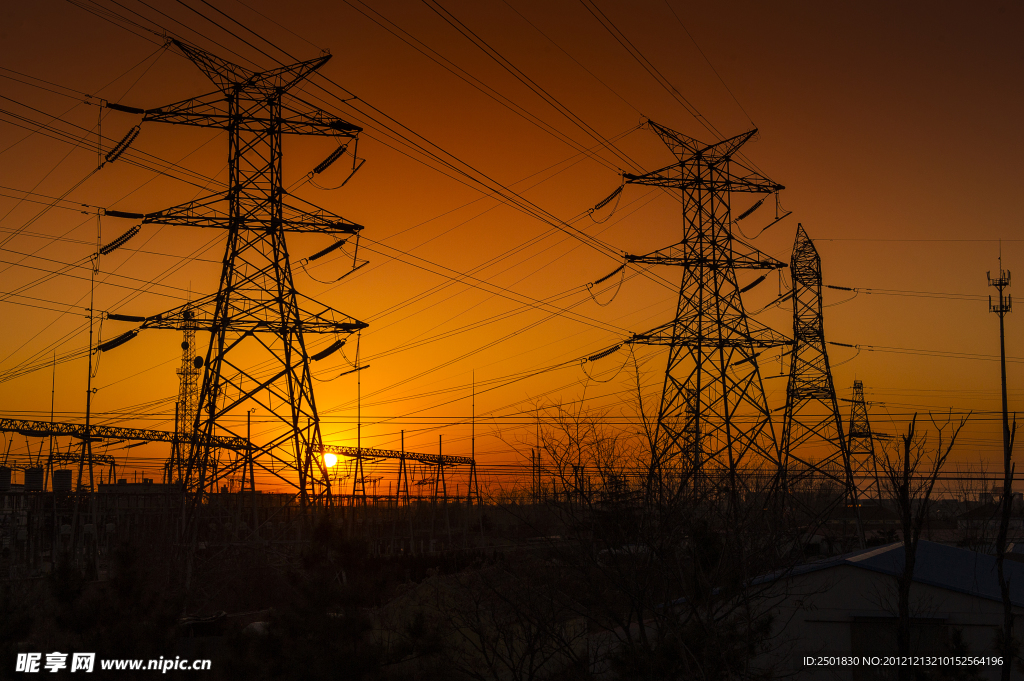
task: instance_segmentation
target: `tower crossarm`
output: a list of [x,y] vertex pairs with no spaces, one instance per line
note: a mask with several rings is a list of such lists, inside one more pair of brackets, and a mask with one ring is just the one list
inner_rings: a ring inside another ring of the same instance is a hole
[[665,169],[641,175],[636,175],[627,173],[622,176],[627,184],[634,184],[686,190],[700,187],[719,192],[774,193],[786,187],[753,172],[743,175],[731,175],[711,180],[694,178],[671,172],[674,168],[678,168],[680,164],[676,164]]
[[278,99],[325,64],[330,58],[329,54],[262,72],[254,72],[210,53],[173,39],[173,44],[205,74],[217,86],[217,91],[156,108],[144,109],[118,104],[108,104],[109,108],[130,113],[144,114],[143,121],[259,132],[272,127],[285,134],[319,135],[354,137],[361,131],[360,127],[324,112],[297,97],[289,97],[303,105],[302,109],[282,101],[278,116],[256,115],[239,116],[230,114],[231,103],[244,91],[249,99]]
[[[182,204],[151,213],[138,213],[115,210],[106,210],[105,215],[129,219],[141,219],[144,224],[153,224],[210,228],[232,229],[235,225],[229,213],[230,192],[223,192],[204,197]],[[243,215],[239,220],[241,227],[266,231],[273,231],[339,234],[354,234],[362,230],[362,226],[321,208],[308,204],[310,209],[299,208],[284,201],[281,218],[267,216],[261,212],[256,215]]]
[[265,332],[280,333],[300,331],[304,333],[331,333],[350,334],[367,327],[367,323],[358,320],[313,299],[297,294],[300,301],[300,312],[298,324],[290,323],[279,315],[278,301],[271,298],[266,300],[234,299],[227,303],[232,308],[229,315],[217,316],[218,295],[212,294],[157,315],[145,318],[142,329],[171,329],[180,330],[188,328],[206,331],[214,331],[220,328],[219,320],[227,319],[227,330],[241,332]]
[[625,254],[625,262],[645,264],[693,267],[748,269],[781,269],[787,267],[785,263],[755,249],[750,253],[736,253],[728,254],[713,252],[711,257],[703,256],[688,247],[684,241],[644,255]]
[[144,122],[166,123],[191,126],[224,129],[237,125],[241,131],[259,132],[273,125],[277,126],[283,134],[331,136],[352,138],[356,137],[362,128],[318,109],[305,110],[282,103],[280,119],[263,116],[248,116],[240,121],[231,117],[228,112],[229,99],[220,92],[216,92],[151,109],[142,109],[121,105],[114,105],[109,108],[132,113],[142,113]]
[[318,57],[262,72],[255,72],[201,49],[172,38],[171,42],[206,75],[218,88],[226,93],[242,88],[264,90],[270,95],[286,91],[324,65],[332,57],[328,52]]
[[655,123],[648,122],[677,158],[677,163],[643,174],[623,173],[625,183],[685,190],[698,188],[704,191],[762,193],[776,193],[785,187],[733,158],[737,151],[757,133],[755,129],[711,145],[705,145],[692,138]]
[[751,328],[746,336],[737,335],[720,337],[707,335],[701,336],[686,329],[675,329],[676,323],[672,321],[645,332],[634,334],[625,342],[646,345],[673,345],[686,347],[719,348],[769,348],[790,345],[793,341],[769,327]]
[[707,163],[712,164],[732,157],[738,149],[758,133],[756,128],[732,137],[710,145],[648,119],[647,125],[654,130],[678,160],[682,161],[689,157],[699,157],[704,159]]
[[436,465],[450,466],[455,465],[474,465],[474,460],[470,457],[428,454],[371,448],[365,448],[331,445],[324,445],[320,447],[320,453],[331,453],[353,458],[358,457],[384,459],[403,459]]
[[219,89],[226,90],[236,84],[245,82],[254,77],[255,72],[226,60],[204,50],[197,48],[175,39],[171,39],[170,43],[174,45],[204,73]]
[[[0,432],[12,432],[33,437],[66,436],[78,438],[145,441],[174,443],[179,442],[191,443],[197,441],[194,437],[183,437],[175,432],[110,426],[90,425],[87,429],[84,424],[75,423],[6,419],[0,419]],[[246,450],[250,444],[243,438],[233,437],[213,436],[212,438],[202,438],[198,440],[201,444],[232,450]]]

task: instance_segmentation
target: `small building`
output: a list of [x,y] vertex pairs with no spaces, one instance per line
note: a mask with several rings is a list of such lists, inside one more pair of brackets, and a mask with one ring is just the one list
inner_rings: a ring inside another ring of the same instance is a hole
[[[801,565],[790,571],[765,577],[761,581],[775,589],[777,637],[771,653],[762,662],[784,673],[800,672],[803,679],[842,679],[854,681],[894,678],[893,669],[873,664],[897,653],[897,576],[903,571],[905,555],[902,541]],[[920,655],[998,657],[994,641],[1003,621],[1002,604],[994,556],[923,540],[919,544],[911,593],[912,653]],[[1005,564],[1017,632],[1024,614],[1024,563],[1008,560]],[[982,679],[999,679],[1000,667],[990,664],[973,667]],[[807,660],[829,662],[829,658],[847,659],[847,664],[807,664]]]

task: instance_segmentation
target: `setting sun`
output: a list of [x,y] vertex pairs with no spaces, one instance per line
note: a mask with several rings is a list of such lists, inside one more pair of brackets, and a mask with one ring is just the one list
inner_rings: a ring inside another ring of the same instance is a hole
[[330,453],[326,453],[324,456],[324,463],[325,467],[329,468],[334,467],[337,463],[337,455]]

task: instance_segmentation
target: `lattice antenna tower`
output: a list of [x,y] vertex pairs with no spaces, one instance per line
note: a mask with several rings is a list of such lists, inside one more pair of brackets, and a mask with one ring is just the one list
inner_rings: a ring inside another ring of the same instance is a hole
[[677,159],[672,165],[643,175],[625,174],[626,183],[670,188],[681,192],[684,226],[679,243],[643,256],[627,255],[627,262],[679,266],[683,270],[675,319],[650,331],[633,337],[632,342],[669,346],[650,472],[653,480],[664,480],[667,468],[684,480],[716,470],[727,472],[735,491],[738,467],[770,467],[774,476],[780,463],[774,429],[765,396],[757,358],[764,350],[789,343],[790,339],[749,317],[743,308],[737,270],[776,270],[786,265],[733,236],[732,193],[772,194],[784,188],[735,158],[739,149],[757,133],[756,129],[709,146],[657,123],[648,122]]
[[838,483],[848,501],[855,510],[858,506],[857,492],[827,353],[823,321],[821,261],[817,251],[802,224],[798,224],[791,262],[793,318],[793,343],[780,449],[784,464],[782,468],[782,485],[785,490],[803,476],[823,478]]
[[[107,215],[143,219],[144,223],[224,229],[228,233],[218,291],[145,321],[143,328],[205,331],[210,333],[189,451],[182,475],[193,506],[224,477],[237,474],[247,461],[239,456],[233,464],[217,468],[217,451],[212,444],[218,436],[246,437],[244,413],[252,406],[272,424],[263,442],[254,444],[255,465],[298,488],[300,503],[330,503],[332,487],[320,454],[322,441],[311,376],[311,362],[322,359],[341,348],[342,337],[368,325],[298,293],[294,285],[285,234],[292,231],[343,236],[356,234],[363,227],[287,194],[282,183],[283,135],[314,135],[337,138],[342,146],[352,141],[362,129],[317,109],[288,93],[326,63],[330,55],[257,73],[175,40],[175,46],[215,84],[215,92],[149,110],[110,104],[111,109],[143,114],[143,121],[223,129],[228,137],[228,188],[224,191],[156,212],[143,214],[107,210]],[[307,351],[306,334],[335,334],[335,342],[314,355]]]
[[193,438],[199,402],[199,380],[202,374],[202,359],[196,356],[196,329],[189,321],[189,312],[185,311],[183,315],[185,323],[182,330],[181,355],[181,364],[177,372],[179,379],[179,394],[176,402],[175,419],[175,431],[177,438],[172,447],[172,455],[169,463],[168,482],[181,482],[184,478],[190,447],[189,443]]

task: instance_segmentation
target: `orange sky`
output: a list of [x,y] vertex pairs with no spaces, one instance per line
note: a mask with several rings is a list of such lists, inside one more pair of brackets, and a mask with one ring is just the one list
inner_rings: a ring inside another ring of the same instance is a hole
[[[744,149],[766,174],[786,186],[781,204],[795,213],[753,243],[787,262],[797,221],[804,224],[822,254],[825,283],[886,290],[964,294],[974,298],[867,294],[826,309],[826,334],[840,343],[992,356],[998,353],[997,318],[987,311],[985,271],[996,268],[1000,238],[1004,266],[1013,271],[1022,253],[1019,155],[1024,61],[1018,35],[1024,9],[1012,3],[704,3],[598,3],[598,7],[715,128],[728,137],[757,125],[761,136]],[[368,162],[345,188],[329,191],[302,184],[294,193],[366,226],[363,256],[372,264],[337,285],[320,283],[296,268],[298,289],[372,325],[361,337],[363,444],[394,448],[404,428],[407,448],[436,453],[439,432],[449,454],[469,453],[470,382],[477,380],[477,451],[484,463],[512,460],[511,447],[532,439],[529,411],[535,400],[579,400],[619,418],[628,413],[631,359],[625,350],[587,367],[596,383],[576,363],[509,384],[504,379],[583,357],[672,318],[676,295],[640,277],[629,279],[611,305],[597,306],[583,286],[615,269],[618,262],[456,180],[388,145],[378,125],[336,98],[330,111],[367,127],[358,152]],[[216,7],[300,59],[333,52],[322,73],[390,117],[489,177],[514,188],[562,221],[578,217],[618,186],[623,162],[601,148],[590,159],[431,61],[345,3],[212,1]],[[149,108],[210,91],[210,83],[181,57],[67,2],[45,0],[0,6],[0,110],[0,186],[61,197],[96,168],[96,153],[17,128],[14,115],[45,122],[53,116],[93,131],[98,108],[11,80],[14,71],[124,104]],[[715,137],[638,65],[580,3],[445,0],[443,6],[582,121],[649,171],[673,160],[651,131],[633,130],[643,115],[710,143]],[[68,263],[83,264],[95,246],[95,217],[0,196],[0,291],[23,296],[3,298],[0,372],[83,347],[88,269],[23,288]],[[842,397],[856,376],[867,384],[876,429],[892,432],[913,410],[973,409],[959,459],[989,459],[999,450],[997,362],[865,350],[833,372]],[[128,247],[102,259],[96,308],[151,315],[216,289],[224,235],[198,229],[146,226]],[[176,389],[180,334],[153,330],[101,358],[94,409],[102,421],[168,429]],[[483,85],[586,149],[597,143],[452,29],[423,2],[373,2],[373,9]],[[644,253],[679,239],[678,203],[654,191],[627,186],[616,213],[600,224],[585,216],[574,225],[624,251]],[[146,212],[190,200],[200,189],[117,161],[67,194],[73,202]],[[188,2],[221,22],[215,27],[177,3],[123,5],[225,58],[269,68],[276,62],[224,31],[228,28],[277,58],[286,57],[199,2]],[[214,132],[147,124],[133,148],[223,181],[227,142]],[[327,440],[354,445],[356,374],[315,384]],[[29,418],[49,418],[51,374],[47,368],[0,384],[0,414]],[[85,360],[56,366],[57,418],[79,420],[84,412]],[[328,139],[286,140],[285,184],[296,183],[335,147]],[[642,381],[657,393],[665,355],[637,347]],[[572,319],[529,308],[495,322],[491,318],[558,294]],[[293,263],[331,243],[326,237],[290,237]],[[105,110],[103,134],[118,140],[138,118]],[[748,309],[757,309],[780,292],[776,276],[744,296]],[[133,450],[128,472],[167,455],[157,444]],[[1024,361],[1015,313],[1007,318],[1007,353]],[[102,242],[109,242],[133,223],[105,217]],[[322,282],[344,274],[342,260],[309,271]],[[784,379],[766,380],[770,407],[782,405]],[[1012,410],[1020,394],[1020,363],[1009,364]],[[330,188],[345,179],[341,162],[318,180]],[[758,316],[788,332],[788,309]],[[748,233],[768,222],[767,206],[742,224]],[[327,380],[350,367],[339,354],[320,378]],[[107,321],[101,333],[108,339],[132,326]],[[855,351],[832,347],[833,365],[853,357]],[[107,0],[82,0],[82,6],[119,9]],[[849,294],[829,290],[826,303],[841,303]],[[136,418],[123,421],[112,412],[130,407]],[[474,286],[450,279],[473,270]],[[25,452],[24,438],[16,437],[11,452]],[[708,60],[672,14],[673,8]],[[355,338],[344,349],[354,359]]]

